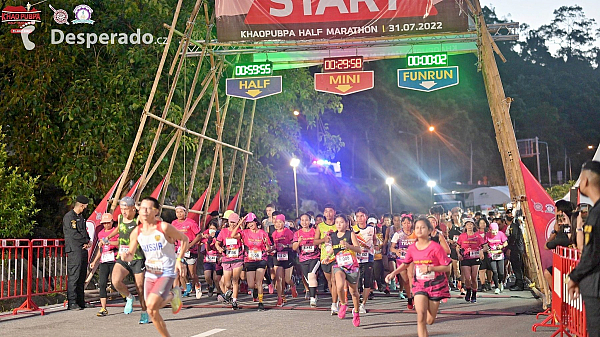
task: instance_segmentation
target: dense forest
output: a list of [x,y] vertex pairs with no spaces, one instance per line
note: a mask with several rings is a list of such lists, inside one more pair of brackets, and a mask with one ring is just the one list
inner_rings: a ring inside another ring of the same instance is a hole
[[[124,168],[162,51],[161,44],[95,45],[88,48],[84,45],[51,44],[45,39],[56,26],[49,11],[45,11],[33,37],[36,48],[28,52],[6,24],[0,27],[0,121],[5,165],[12,169],[0,171],[0,193],[11,191],[11,197],[0,200],[0,221],[31,223],[28,230],[16,232],[0,231],[1,236],[60,236],[59,221],[76,194],[86,194],[98,203]],[[244,201],[246,209],[261,210],[266,203],[278,200],[281,188],[276,173],[288,169],[291,155],[320,157],[344,162],[344,175],[352,178],[379,179],[374,172],[393,172],[399,181],[413,182],[419,179],[414,167],[414,134],[421,133],[426,123],[436,124],[437,134],[448,142],[424,134],[421,165],[429,176],[437,173],[438,157],[443,164],[445,181],[467,182],[469,178],[469,153],[472,145],[474,162],[473,181],[485,179],[491,184],[504,184],[504,177],[476,55],[460,55],[452,60],[461,67],[461,82],[459,86],[428,94],[399,91],[395,83],[395,70],[403,60],[378,61],[366,66],[385,76],[377,76],[375,89],[343,98],[313,91],[312,73],[319,69],[300,69],[281,71],[284,85],[282,94],[260,100],[257,106]],[[589,157],[588,145],[597,145],[600,138],[600,74],[597,67],[600,60],[595,22],[587,18],[579,6],[557,8],[554,21],[537,29],[522,23],[522,41],[497,43],[508,62],[499,64],[506,94],[514,99],[511,109],[518,139],[537,137],[549,144],[552,168],[563,168],[565,151],[571,159],[575,175],[581,162]],[[167,36],[162,23],[171,21],[175,0],[153,1],[88,1],[96,20],[93,26],[60,26],[65,31],[132,33],[139,29],[156,37]],[[197,144],[195,139],[185,136],[175,167],[166,200],[173,203],[183,200]],[[169,120],[179,121],[199,58],[188,58],[185,63],[169,114]],[[214,144],[205,143],[194,192],[195,199],[207,187]],[[142,139],[128,180],[135,181],[141,172],[157,123],[153,122]],[[241,109],[240,100],[231,100],[223,139],[233,144]],[[171,79],[165,70],[151,113],[161,114]],[[200,131],[209,102],[208,94],[201,102],[187,125],[189,129]],[[147,188],[152,189],[166,173],[169,159],[168,155]],[[207,33],[205,24],[197,24],[192,38],[204,39]],[[486,8],[487,23],[502,22],[492,9]],[[55,1],[54,8],[71,8],[67,1]],[[172,128],[160,139],[163,147],[172,135]],[[192,4],[186,2],[181,15],[189,15]],[[232,151],[224,151],[224,162],[231,163]],[[215,138],[214,113],[208,135]],[[204,75],[211,69],[206,61],[200,69]],[[296,118],[290,111],[302,110],[302,119]],[[239,186],[239,176],[234,179],[233,191]],[[231,77],[231,70],[227,69],[221,78]],[[235,165],[239,168],[242,163],[239,155]],[[226,164],[225,175],[232,169]],[[247,116],[242,126],[249,126]],[[205,22],[201,14],[196,21]],[[26,180],[24,186],[15,185]]]

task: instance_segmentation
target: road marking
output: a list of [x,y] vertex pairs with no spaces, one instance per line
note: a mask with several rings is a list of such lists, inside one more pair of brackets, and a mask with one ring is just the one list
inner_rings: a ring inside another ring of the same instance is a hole
[[198,334],[190,337],[204,337],[211,336],[211,335],[227,330],[225,329],[214,329],[207,331],[200,334]]

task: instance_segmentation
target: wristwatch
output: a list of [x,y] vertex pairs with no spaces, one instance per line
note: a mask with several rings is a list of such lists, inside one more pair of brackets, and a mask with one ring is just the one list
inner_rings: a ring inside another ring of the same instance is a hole
[[553,229],[551,232],[551,234],[556,234],[557,232],[557,231]]
[[576,231],[579,232],[583,232],[583,228],[576,228]]

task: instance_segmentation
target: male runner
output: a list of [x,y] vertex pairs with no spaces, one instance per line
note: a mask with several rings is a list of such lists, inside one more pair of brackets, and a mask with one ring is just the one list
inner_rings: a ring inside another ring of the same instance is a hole
[[356,217],[356,223],[353,229],[357,237],[362,252],[356,254],[359,265],[358,289],[363,288],[362,297],[363,297],[362,302],[359,307],[359,314],[366,314],[366,303],[369,297],[373,283],[374,249],[376,242],[375,229],[373,225],[367,224],[368,212],[364,207],[359,207],[355,213]]
[[325,221],[320,223],[316,226],[314,245],[320,245],[321,257],[321,268],[326,278],[332,298],[331,315],[336,315],[338,312],[338,298],[337,289],[335,283],[335,277],[332,277],[332,267],[335,263],[335,258],[332,260],[328,258],[328,252],[327,245],[325,237],[329,236],[329,234],[336,231],[335,220],[335,205],[329,203],[324,206],[325,208],[323,214],[325,218]]

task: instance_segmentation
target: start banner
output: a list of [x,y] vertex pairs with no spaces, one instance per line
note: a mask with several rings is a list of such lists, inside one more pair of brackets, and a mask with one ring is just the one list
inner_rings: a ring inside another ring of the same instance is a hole
[[216,0],[217,37],[220,42],[231,41],[294,40],[333,39],[360,37],[374,37],[425,34],[436,34],[444,32],[466,32],[468,28],[468,19],[466,13],[461,10],[462,1],[452,0]]

